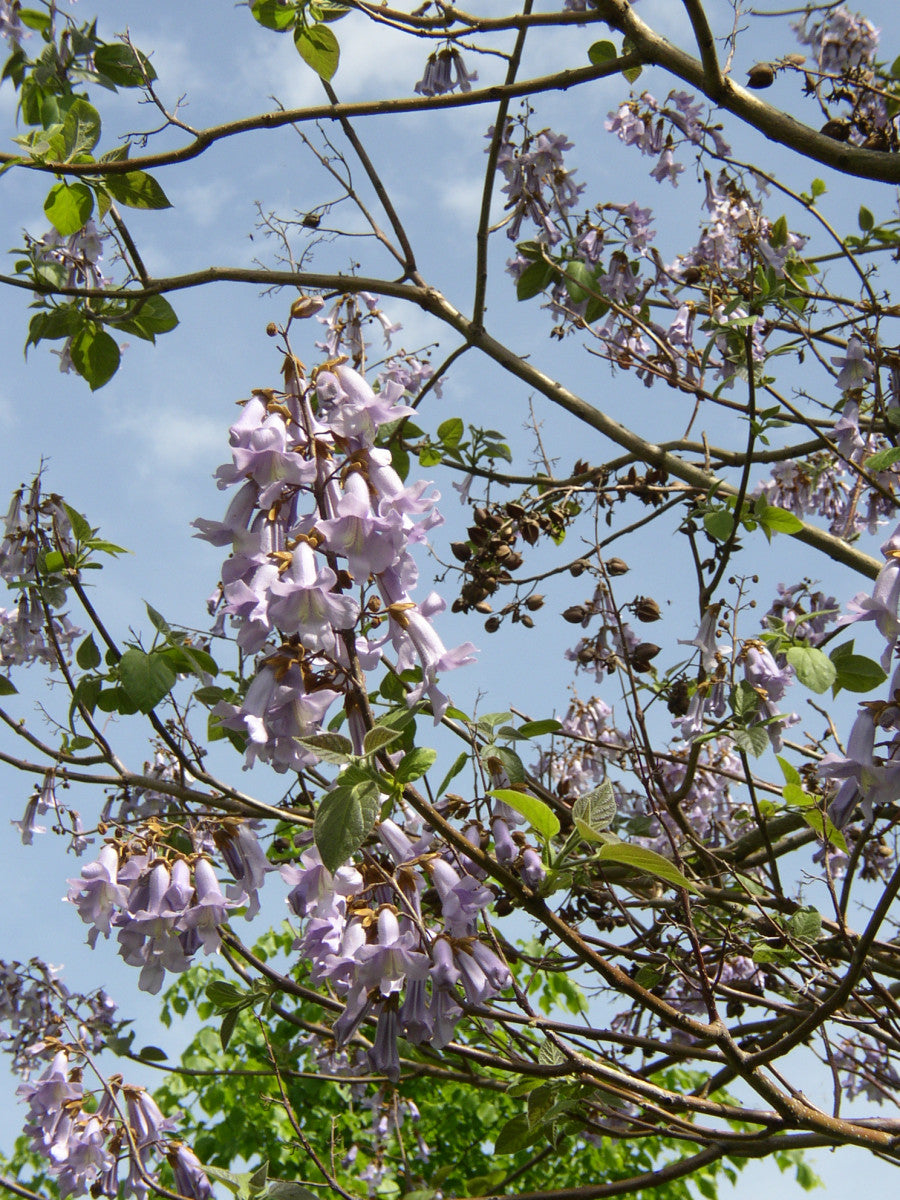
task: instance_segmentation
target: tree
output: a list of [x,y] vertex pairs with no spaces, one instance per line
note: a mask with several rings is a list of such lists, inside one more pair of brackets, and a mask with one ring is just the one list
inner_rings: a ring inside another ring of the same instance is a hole
[[[874,186],[899,181],[900,61],[885,65],[873,23],[832,2],[785,16],[683,2],[676,45],[624,0],[568,0],[564,9],[476,15],[434,3],[415,10],[317,0],[254,0],[239,21],[296,53],[324,100],[195,128],[147,49],[47,3],[32,9],[0,0],[5,90],[15,92],[19,132],[0,169],[41,189],[49,233],[24,233],[3,286],[32,303],[25,350],[55,343],[61,366],[97,392],[129,367],[122,339],[153,342],[176,329],[181,294],[248,282],[276,297],[271,375],[242,402],[216,482],[231,495],[224,517],[195,519],[196,535],[222,553],[207,631],[148,604],[143,630],[105,610],[96,571],[122,555],[118,537],[54,490],[52,466],[15,491],[0,552],[0,571],[13,593],[0,630],[5,763],[36,784],[18,828],[27,845],[44,817],[84,860],[68,891],[97,956],[114,940],[143,992],[163,995],[163,1024],[193,1016],[205,1022],[177,1066],[136,1040],[104,992],[70,993],[42,961],[4,964],[4,1008],[28,1117],[2,1186],[19,1194],[209,1196],[213,1181],[242,1199],[307,1200],[312,1189],[356,1195],[688,1196],[690,1183],[709,1196],[749,1158],[772,1157],[811,1184],[802,1150],[851,1144],[896,1163],[898,1124],[877,1106],[897,1096],[900,1019],[896,946],[900,529],[896,523],[900,368],[884,265],[898,257],[900,223]],[[310,193],[295,214],[259,209],[264,261],[161,274],[144,251],[180,172],[245,137],[261,145],[291,129],[308,163]],[[405,145],[371,144],[365,123],[471,108],[489,125],[485,156],[464,127],[467,160],[483,164],[470,252],[471,283],[451,293],[428,269],[432,244],[416,245],[396,169]],[[341,101],[340,45],[360,32],[422,49],[422,78],[401,97]],[[459,667],[478,677],[472,640],[447,648],[445,605],[505,651],[502,711],[450,700]],[[595,196],[566,136],[543,121],[564,102],[594,144],[628,165],[627,195]],[[559,610],[578,642],[566,657],[588,698],[539,689],[540,712],[517,703],[523,675],[550,680]],[[103,104],[139,96],[159,127],[114,141]],[[101,1049],[165,1074],[155,1094],[99,1064]],[[266,922],[277,875],[292,918],[250,944],[241,917]],[[430,478],[453,481],[465,513],[445,539]],[[400,347],[394,304],[427,316],[426,348]],[[506,402],[524,409],[531,446],[492,427]],[[847,203],[827,204],[847,178],[872,184],[846,233]],[[611,79],[623,89],[599,132],[590,90]],[[26,699],[29,676],[46,668],[56,682],[34,719]],[[814,1072],[830,1082],[829,1109],[808,1098]],[[772,57],[775,21],[800,49]],[[736,63],[768,46],[740,87]],[[488,319],[515,288],[515,316]],[[522,346],[515,322],[550,335]]]

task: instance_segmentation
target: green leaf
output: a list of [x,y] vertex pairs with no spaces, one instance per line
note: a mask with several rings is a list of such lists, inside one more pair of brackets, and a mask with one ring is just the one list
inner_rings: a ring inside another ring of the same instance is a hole
[[555,719],[546,719],[522,723],[517,732],[519,736],[525,738],[533,738],[550,734],[560,731],[562,727],[561,723]]
[[228,1011],[223,1018],[219,1033],[221,1046],[223,1051],[227,1050],[229,1044],[241,1012],[241,1008],[233,1008]]
[[142,86],[146,80],[152,82],[158,77],[149,59],[140,51],[122,43],[112,43],[99,46],[93,55],[95,69],[113,84],[126,88]]
[[464,424],[461,418],[455,417],[444,421],[438,426],[437,433],[438,438],[445,447],[454,447],[458,445],[462,438],[464,433]]
[[560,829],[560,822],[549,806],[542,801],[526,793],[506,788],[491,789],[490,794],[499,800],[507,804],[527,820],[535,830],[546,839],[556,836]]
[[118,665],[119,674],[122,686],[129,699],[134,703],[140,712],[149,713],[157,703],[165,697],[174,685],[176,680],[175,673],[161,655],[154,652],[148,653],[136,648],[130,648],[123,653]]
[[494,1155],[512,1154],[526,1147],[534,1135],[529,1125],[526,1115],[519,1115],[509,1120],[500,1131],[495,1141],[494,1150]]
[[822,934],[822,916],[813,906],[807,906],[799,909],[791,915],[787,922],[788,929],[793,937],[798,941],[812,943],[818,941]]
[[89,634],[79,646],[76,652],[76,661],[78,666],[85,670],[91,669],[97,666],[101,663],[101,654],[94,641],[93,635]]
[[7,676],[0,675],[0,696],[17,694],[17,689]]
[[123,174],[109,174],[104,181],[104,186],[119,203],[131,208],[159,210],[169,208],[171,204],[159,183],[149,174],[139,169]]
[[596,835],[604,832],[608,829],[616,815],[617,807],[613,787],[609,781],[605,780],[596,788],[578,797],[573,806],[573,818],[579,831],[587,842],[599,840]]
[[101,119],[97,110],[86,99],[76,98],[69,108],[62,126],[62,133],[66,147],[65,156],[67,161],[91,152],[99,141],[101,129]]
[[297,50],[305,62],[325,81],[330,81],[338,68],[339,60],[339,46],[336,36],[327,25],[318,24],[308,28],[300,26],[295,30],[294,39]]
[[71,526],[77,542],[83,544],[87,542],[95,531],[93,529],[85,516],[63,501],[63,506]]
[[379,793],[376,785],[363,783],[348,787],[338,786],[324,796],[320,803],[316,814],[314,830],[315,843],[326,868],[333,873],[361,846],[371,831],[378,817],[379,809]]
[[145,602],[145,608],[149,618],[155,629],[160,633],[164,635],[168,635],[172,632],[171,627],[164,617],[153,607],[149,603]]
[[116,321],[116,328],[136,335],[150,341],[155,341],[156,334],[168,332],[177,327],[179,322],[174,310],[169,302],[162,296],[151,296],[136,305],[134,309],[124,319]]
[[81,230],[93,212],[94,202],[93,192],[83,183],[69,183],[62,182],[52,186],[43,205],[45,214],[57,231],[65,238]]
[[404,784],[421,777],[430,769],[437,757],[437,752],[431,748],[423,747],[416,747],[402,759],[394,773],[394,777],[399,783]]
[[322,761],[333,763],[346,763],[353,755],[353,744],[346,736],[328,732],[308,736],[298,739],[301,743],[310,747]]
[[482,751],[480,758],[490,770],[492,760],[501,767],[506,774],[510,784],[514,785],[524,783],[526,774],[522,760],[516,752],[508,747],[488,746]]
[[580,304],[587,300],[591,294],[596,292],[597,286],[595,273],[593,269],[580,260],[574,260],[565,264],[563,269],[566,289],[573,303]]
[[418,455],[418,459],[420,466],[427,468],[441,462],[442,456],[441,450],[434,446],[426,445],[419,450]]
[[774,532],[789,533],[797,532],[803,528],[803,522],[792,513],[785,509],[775,506],[766,506],[758,511],[754,511],[753,517],[762,525]]
[[402,729],[393,729],[382,725],[374,727],[366,732],[363,744],[363,753],[367,756],[373,755],[381,749],[402,736]]
[[92,323],[86,325],[72,338],[69,349],[73,364],[78,372],[88,383],[92,391],[96,391],[107,383],[117,371],[120,361],[120,352],[118,344],[106,331]]
[[735,715],[740,718],[746,718],[756,713],[760,702],[760,696],[748,681],[742,680],[735,685],[730,694],[730,705]]
[[31,29],[43,33],[48,32],[52,27],[52,22],[49,14],[30,9],[21,9],[18,13],[18,17],[22,24]]
[[699,891],[696,885],[689,879],[671,862],[661,855],[645,847],[621,842],[605,844],[597,853],[597,857],[600,861],[613,862],[630,867],[644,874],[650,874],[674,885],[695,892]]
[[213,980],[205,989],[206,998],[219,1009],[228,1009],[239,1005],[242,1006],[246,1004],[248,992],[244,989],[227,980]]
[[835,695],[842,689],[857,693],[864,693],[881,686],[888,677],[878,663],[864,656],[845,651],[846,645],[852,647],[852,643],[846,643],[831,652],[830,658],[836,669],[836,677],[834,685]]
[[435,797],[440,797],[444,792],[450,783],[465,767],[469,759],[469,753],[463,750],[457,757],[438,787]]
[[802,782],[801,776],[798,770],[787,760],[781,756],[775,756],[782,771],[783,776],[787,784],[800,786]]
[[725,541],[730,537],[734,527],[734,517],[728,509],[719,509],[704,514],[703,523],[706,531],[714,540]]
[[543,261],[538,261],[530,264],[519,277],[516,283],[516,292],[518,301],[525,301],[541,293],[554,277],[556,273],[552,265]]
[[858,214],[858,223],[860,230],[866,233],[870,232],[874,227],[875,222],[874,217],[870,210],[864,206],[860,206]]
[[843,835],[834,825],[830,817],[818,810],[812,809],[804,809],[802,813],[803,820],[818,834],[821,839],[827,841],[845,854],[849,853],[847,844]]
[[618,52],[616,46],[610,40],[601,40],[591,45],[588,50],[588,58],[593,65],[600,66],[618,57]]
[[160,1048],[152,1045],[144,1046],[138,1053],[137,1057],[147,1062],[158,1062],[165,1061],[168,1056],[166,1052]]
[[289,29],[295,22],[297,18],[297,9],[295,5],[290,3],[285,3],[281,0],[255,0],[251,7],[251,12],[253,16],[260,24],[269,29],[279,32]]
[[872,473],[876,473],[885,470],[900,460],[900,447],[896,447],[890,446],[872,455],[866,459],[863,465],[866,471]]
[[754,757],[759,757],[765,752],[769,745],[769,740],[764,724],[757,724],[747,728],[735,730],[732,735],[733,741],[738,747]]
[[803,646],[792,646],[787,649],[786,654],[787,661],[792,667],[801,683],[816,693],[822,693],[828,690],[836,680],[837,672],[834,662],[821,650],[815,647]]

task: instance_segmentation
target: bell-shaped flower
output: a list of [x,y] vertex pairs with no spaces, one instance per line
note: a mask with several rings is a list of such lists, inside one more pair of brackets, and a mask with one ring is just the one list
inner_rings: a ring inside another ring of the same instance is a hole
[[411,930],[401,933],[397,916],[389,907],[383,907],[377,916],[378,942],[361,947],[357,955],[357,979],[363,985],[372,988],[377,986],[384,997],[400,991],[405,978],[422,979],[429,973],[430,965],[427,955],[420,950],[418,935]]
[[112,918],[116,911],[127,907],[129,890],[118,882],[118,853],[114,845],[108,843],[101,850],[97,860],[83,867],[80,879],[70,879],[67,900],[76,906],[83,921],[93,926],[88,936],[89,943],[93,948],[99,934],[109,937]]

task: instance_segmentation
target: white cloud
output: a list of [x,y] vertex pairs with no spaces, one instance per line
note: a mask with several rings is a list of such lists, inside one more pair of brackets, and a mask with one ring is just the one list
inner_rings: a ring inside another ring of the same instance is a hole
[[165,476],[182,475],[195,468],[206,466],[209,462],[222,457],[224,447],[223,426],[220,420],[157,406],[153,410],[152,421],[137,413],[121,413],[116,422],[119,431],[135,449],[134,460],[142,477],[162,472]]

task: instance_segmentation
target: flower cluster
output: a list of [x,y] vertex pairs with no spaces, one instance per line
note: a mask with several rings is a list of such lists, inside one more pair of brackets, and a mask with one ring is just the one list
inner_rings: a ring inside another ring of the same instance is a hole
[[347,865],[329,873],[315,848],[303,852],[298,863],[281,867],[281,875],[292,888],[287,902],[303,923],[297,947],[310,964],[313,983],[326,982],[344,998],[345,1007],[332,1029],[339,1050],[368,1018],[376,1022],[374,1042],[368,1055],[371,1066],[396,1081],[400,1073],[398,1035],[415,1044],[427,1043],[439,1049],[450,1041],[461,1012],[457,985],[461,985],[467,1004],[479,1008],[512,980],[506,964],[478,937],[476,921],[494,894],[464,862],[433,844],[431,837],[386,820],[376,827],[382,855],[368,856],[359,868]]
[[[212,1188],[202,1166],[189,1147],[169,1136],[176,1123],[163,1115],[146,1089],[123,1083],[120,1077],[112,1077],[96,1099],[84,1089],[81,1066],[70,1066],[69,1051],[61,1044],[46,1070],[36,1082],[19,1085],[18,1094],[30,1108],[24,1129],[31,1140],[31,1149],[48,1160],[62,1197],[83,1195],[116,1197],[122,1185],[126,1194],[144,1198],[155,1183],[159,1167],[165,1160],[172,1166],[178,1193],[194,1200],[211,1200]],[[123,1161],[128,1163],[128,1178],[119,1179]]]
[[462,93],[470,93],[472,84],[478,80],[477,72],[468,72],[458,49],[451,45],[429,55],[423,77],[415,86],[415,92],[427,97],[451,93],[458,87]]
[[74,551],[74,539],[69,518],[60,498],[54,495],[42,496],[39,478],[34,480],[28,492],[22,487],[14,493],[5,520],[4,535],[0,544],[0,577],[16,590],[17,602],[13,608],[0,610],[0,667],[41,662],[54,666],[61,654],[65,655],[81,631],[74,627],[65,615],[50,612],[64,602],[67,591],[62,573],[51,573],[46,570],[44,551],[54,548],[71,561]]
[[[503,131],[497,161],[497,169],[507,181],[502,189],[507,198],[505,209],[511,213],[507,228],[507,236],[514,241],[518,240],[523,220],[527,217],[536,227],[538,239],[550,246],[557,244],[567,234],[570,213],[586,185],[574,183],[574,173],[565,167],[564,154],[573,147],[565,136],[546,129],[532,135],[523,125],[521,143],[513,141],[516,126],[511,120]],[[488,132],[488,137],[493,137],[493,126]]]
[[202,855],[164,857],[165,846],[156,847],[157,855],[145,843],[105,844],[96,860],[82,867],[80,878],[70,880],[68,898],[90,929],[87,942],[93,947],[101,933],[106,939],[115,928],[120,954],[128,964],[140,968],[139,989],[155,994],[160,990],[166,973],[186,971],[194,954],[201,948],[207,956],[217,950],[221,941],[220,930],[230,910],[246,904],[248,917],[255,915],[259,907],[258,891],[271,868],[250,824],[231,819],[221,821],[212,839],[235,881],[223,894],[210,860]]
[[643,155],[658,159],[650,174],[658,182],[667,181],[677,187],[677,177],[685,168],[675,160],[674,153],[679,137],[695,145],[703,145],[707,136],[712,140],[716,153],[724,156],[731,152],[717,127],[710,126],[701,119],[703,109],[691,94],[673,90],[667,100],[673,107],[662,106],[648,91],[639,97],[623,102],[615,113],[610,112],[606,125],[607,130],[613,133],[626,145],[635,145]]
[[116,1023],[114,1017],[116,1005],[102,989],[89,994],[73,993],[59,980],[59,969],[33,957],[27,964],[0,960],[0,1023],[4,1027],[0,1033],[0,1048],[11,1057],[11,1069],[28,1078],[37,1064],[55,1053],[54,1047],[64,1021],[76,1032],[81,1042],[96,1053],[103,1048]]
[[874,61],[879,42],[879,30],[867,19],[841,5],[830,9],[819,21],[812,22],[812,13],[807,12],[794,28],[799,42],[811,49],[818,70],[829,74],[840,75],[846,71],[870,66]]
[[[417,670],[420,682],[409,693],[410,704],[426,696],[437,722],[450,702],[437,683],[439,675],[473,660],[471,643],[447,650],[431,622],[445,604],[435,592],[418,604],[409,597],[419,575],[409,547],[425,542],[427,531],[441,520],[424,481],[406,487],[391,464],[391,452],[374,445],[381,428],[412,414],[397,376],[411,373],[408,359],[382,373],[376,390],[341,357],[332,358],[310,377],[294,356],[285,359],[285,391],[256,391],[231,429],[232,461],[216,472],[220,488],[238,487],[223,521],[197,520],[198,536],[233,551],[223,567],[220,596],[224,611],[238,627],[237,642],[246,654],[259,656],[256,673],[241,704],[222,702],[214,710],[222,725],[247,736],[246,766],[264,760],[280,771],[313,765],[318,758],[300,739],[320,729],[328,708],[340,697],[353,695],[358,668],[374,670],[389,644],[401,670]],[[360,753],[362,733],[358,709],[350,700],[348,714],[356,751]],[[352,322],[331,323],[331,343],[336,345]],[[363,604],[349,589],[371,590]]]

